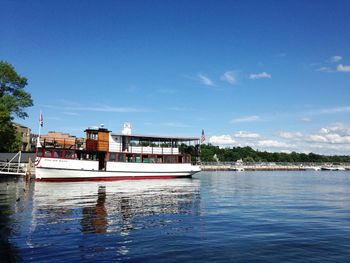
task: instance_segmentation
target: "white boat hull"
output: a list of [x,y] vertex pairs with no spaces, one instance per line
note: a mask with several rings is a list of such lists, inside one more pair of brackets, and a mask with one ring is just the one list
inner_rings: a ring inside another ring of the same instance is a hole
[[200,167],[192,165],[188,163],[165,164],[155,163],[135,163],[113,162],[107,162],[105,170],[98,170],[98,161],[66,160],[59,160],[52,158],[42,158],[36,161],[36,170],[35,172],[37,180],[54,181],[75,181],[98,180],[114,180],[147,179],[156,179],[179,178],[190,177],[194,174],[200,171]]

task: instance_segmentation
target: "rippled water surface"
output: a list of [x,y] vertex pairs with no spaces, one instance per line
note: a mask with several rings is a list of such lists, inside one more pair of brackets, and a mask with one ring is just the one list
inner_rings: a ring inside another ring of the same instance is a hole
[[350,171],[320,172],[203,172],[190,179],[98,182],[63,183],[35,182],[27,183],[20,179],[0,179],[0,262],[84,262],[107,261],[136,262],[349,262],[350,256]]

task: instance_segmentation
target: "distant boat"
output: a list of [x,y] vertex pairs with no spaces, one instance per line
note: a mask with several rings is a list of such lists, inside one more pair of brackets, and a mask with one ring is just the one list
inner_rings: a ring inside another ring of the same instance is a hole
[[232,165],[230,168],[231,171],[244,171],[246,170],[242,167]]
[[321,169],[321,167],[319,166],[308,166],[303,168],[306,170],[311,171],[320,171]]
[[321,170],[332,171],[345,171],[346,169],[344,167],[340,166],[323,166],[322,165]]

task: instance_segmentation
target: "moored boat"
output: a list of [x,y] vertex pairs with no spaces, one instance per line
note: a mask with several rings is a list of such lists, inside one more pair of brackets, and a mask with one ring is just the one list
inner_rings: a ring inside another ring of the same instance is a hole
[[[84,142],[80,142],[76,140],[51,140],[47,138],[38,144],[35,166],[36,179],[48,181],[75,181],[98,180],[146,179],[161,179],[182,177],[190,177],[201,170],[198,164],[199,142],[199,138],[193,137],[182,137],[135,135],[131,135],[131,124],[125,123],[123,133],[114,133],[103,127],[94,127],[86,129],[86,138]],[[193,156],[187,152],[194,152]]]
[[321,170],[332,171],[344,171],[346,170],[345,167],[339,166],[334,166],[324,165],[326,166],[323,166],[322,165]]
[[320,171],[321,169],[321,167],[319,166],[307,166],[303,167],[304,170],[309,171]]

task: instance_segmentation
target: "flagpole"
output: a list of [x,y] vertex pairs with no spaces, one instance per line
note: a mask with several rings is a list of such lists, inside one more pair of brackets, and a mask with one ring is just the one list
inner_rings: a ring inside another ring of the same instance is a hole
[[42,124],[41,117],[42,119],[41,115],[42,117],[42,113],[40,110],[39,124],[39,128],[37,140],[37,144],[36,146],[37,148],[41,147],[40,140],[41,130]]

